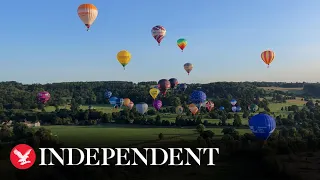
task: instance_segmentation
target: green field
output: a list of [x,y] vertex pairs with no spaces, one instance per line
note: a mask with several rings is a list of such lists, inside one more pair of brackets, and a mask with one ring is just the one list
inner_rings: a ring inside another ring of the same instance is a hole
[[[157,141],[159,133],[164,133],[164,141],[173,140],[177,140],[181,139],[186,140],[195,140],[198,136],[194,129],[184,128],[148,128],[140,127],[134,128],[128,127],[124,127],[92,126],[43,126],[46,128],[50,129],[54,135],[57,135],[59,139],[64,143],[69,146],[77,146],[82,145],[91,146],[126,146],[130,145],[135,146],[144,145],[150,143],[154,143]],[[206,130],[212,130],[218,138],[222,136],[222,128],[209,128]],[[250,133],[250,129],[238,129],[239,133]]]

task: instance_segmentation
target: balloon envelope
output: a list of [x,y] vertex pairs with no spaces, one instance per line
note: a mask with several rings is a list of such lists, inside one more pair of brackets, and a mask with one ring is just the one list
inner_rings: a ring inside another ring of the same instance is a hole
[[175,88],[178,84],[178,80],[175,78],[171,78],[170,80],[169,78],[170,86],[171,88]]
[[158,84],[158,88],[163,95],[165,95],[167,91],[170,87],[170,82],[166,79],[163,79],[159,80]]
[[179,84],[179,90],[184,92],[187,88],[187,84],[183,83],[184,84]]
[[232,111],[235,112],[236,112],[237,108],[236,106],[232,106]]
[[124,98],[123,104],[124,106],[128,106],[131,101],[129,98]]
[[118,100],[118,98],[116,97],[111,97],[109,100],[110,104],[112,105],[116,105]]
[[108,99],[112,96],[112,92],[107,90],[106,90],[104,94],[107,99]]
[[123,67],[125,70],[125,66],[129,63],[131,59],[131,55],[130,52],[126,51],[127,50],[123,50],[119,52],[118,51],[117,58],[119,62]]
[[162,106],[162,101],[160,100],[154,100],[153,102],[153,106],[158,112]]
[[148,105],[145,103],[140,103],[136,105],[136,110],[141,114],[145,114],[146,113],[148,109]]
[[263,140],[267,140],[271,134],[272,134],[276,127],[276,123],[273,117],[270,116],[266,114],[261,114],[263,113],[253,116],[249,121],[249,125],[250,129],[254,135],[258,138]]
[[183,107],[181,106],[177,106],[176,109],[176,113],[180,115],[183,113]]
[[153,99],[157,99],[156,98],[160,92],[160,90],[156,88],[153,88],[149,90],[149,93]]
[[92,4],[81,4],[78,8],[77,12],[79,17],[83,23],[84,23],[87,28],[87,32],[88,31],[93,23],[97,17],[98,15],[98,9]]
[[198,110],[198,106],[197,108],[194,104],[190,104],[188,108],[189,108],[190,112],[194,115],[197,113],[199,109]]
[[157,41],[159,46],[160,46],[161,41],[162,41],[166,34],[166,30],[163,26],[159,25],[155,26],[154,26],[151,31],[152,35],[156,41]]
[[221,105],[219,109],[221,110],[223,110],[226,109],[222,106]]
[[119,98],[117,101],[117,105],[120,107],[123,105],[124,101],[124,99],[123,98]]
[[230,103],[233,105],[231,106],[233,106],[238,102],[234,99],[232,99]]
[[206,94],[202,91],[194,90],[190,96],[189,98],[192,103],[198,106],[199,109],[201,105],[201,104],[205,102],[207,97],[206,98]]
[[268,65],[268,68],[270,64],[271,64],[275,57],[275,53],[274,52],[270,50],[265,50],[267,51],[263,51],[261,54],[261,58],[264,62],[264,63]]
[[193,68],[193,64],[189,63],[185,63],[184,66],[185,71],[188,73],[188,76],[189,74],[192,70]]
[[237,112],[240,112],[241,111],[241,107],[239,106],[237,106],[236,109]]
[[133,108],[134,104],[132,101],[126,106],[131,110]]
[[49,92],[45,91],[41,92],[40,91],[37,95],[37,98],[39,102],[44,103],[45,103],[50,100],[51,96]]
[[214,103],[211,101],[207,101],[206,103],[206,107],[209,112],[214,108]]
[[184,49],[187,45],[187,40],[183,38],[181,38],[177,40],[177,44],[179,48],[183,51]]

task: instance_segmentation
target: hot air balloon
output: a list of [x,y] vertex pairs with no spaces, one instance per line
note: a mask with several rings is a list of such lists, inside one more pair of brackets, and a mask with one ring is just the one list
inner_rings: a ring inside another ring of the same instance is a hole
[[128,106],[131,101],[129,98],[124,98],[123,103],[124,106]]
[[40,91],[37,95],[37,98],[39,102],[44,104],[48,101],[49,101],[51,96],[49,92],[45,91],[41,92]]
[[166,30],[163,26],[159,25],[155,26],[154,26],[151,31],[152,35],[156,41],[157,41],[159,46],[160,46],[161,41],[162,41],[166,34]]
[[209,112],[214,108],[214,103],[211,101],[207,101],[206,103],[206,107]]
[[256,104],[252,104],[248,106],[248,110],[250,110],[252,112],[256,112],[259,108]]
[[181,106],[177,106],[176,109],[176,113],[180,115],[183,113],[183,107]]
[[77,12],[78,14],[78,15],[87,28],[87,30],[88,32],[90,28],[93,23],[97,17],[98,15],[98,9],[92,4],[81,4],[78,8]]
[[207,97],[206,98],[206,94],[202,91],[196,90],[194,90],[190,96],[189,98],[192,103],[196,105],[197,105],[198,109],[200,109],[201,105],[201,104],[205,102]]
[[263,140],[266,141],[276,128],[276,123],[273,117],[270,116],[266,114],[260,113],[262,114],[258,114],[250,118],[249,123],[250,130],[251,130],[254,135],[258,138]]
[[136,109],[141,115],[142,113],[142,115],[146,113],[148,109],[148,105],[146,103],[142,102],[143,103],[139,103],[136,105]]
[[197,106],[193,104],[190,104],[188,107],[190,111],[194,116],[198,111],[199,110]]
[[237,112],[240,112],[241,111],[241,107],[239,106],[237,106],[236,109]]
[[117,58],[119,62],[123,67],[125,70],[125,66],[129,63],[131,59],[131,55],[130,52],[126,51],[127,50],[123,50],[119,52],[118,51]]
[[220,106],[219,110],[223,111],[225,108],[222,106]]
[[187,86],[184,82],[183,84],[179,84],[179,90],[183,92],[187,89]]
[[167,91],[170,87],[170,82],[166,79],[162,79],[160,80],[159,80],[158,84],[158,88],[163,95],[165,96],[165,95]]
[[111,97],[109,100],[110,104],[114,106],[115,105],[117,104],[118,98],[116,97]]
[[106,90],[104,94],[107,99],[108,99],[112,96],[112,92],[107,90]]
[[153,106],[158,112],[162,106],[162,101],[160,100],[154,100],[153,102]]
[[187,40],[183,38],[181,38],[177,40],[177,44],[178,46],[182,51],[182,53],[184,49],[187,45]]
[[153,89],[150,89],[149,93],[153,99],[157,99],[156,98],[160,92],[160,90],[156,88],[151,88]]
[[123,98],[119,98],[116,105],[118,105],[118,107],[122,107],[124,102],[124,99]]
[[176,87],[178,84],[178,80],[175,78],[171,78],[170,80],[169,78],[170,86],[172,89]]
[[189,63],[185,63],[184,66],[185,71],[188,73],[188,76],[189,74],[192,70],[193,68],[193,64]]
[[134,104],[132,101],[128,104],[128,106],[127,107],[131,110],[133,108]]
[[230,103],[231,103],[232,106],[236,105],[237,101],[234,99],[232,99]]
[[232,111],[235,112],[236,112],[237,108],[236,106],[232,106]]
[[262,60],[266,63],[264,64],[267,64],[269,68],[270,63],[271,64],[275,57],[275,53],[274,52],[270,50],[265,50],[267,51],[263,51],[261,54],[261,56]]

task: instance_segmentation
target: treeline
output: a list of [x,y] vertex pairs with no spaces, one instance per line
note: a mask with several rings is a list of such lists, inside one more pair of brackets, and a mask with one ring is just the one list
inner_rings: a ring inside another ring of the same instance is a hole
[[306,83],[307,82],[298,82],[292,83],[294,82],[289,83],[283,82],[250,82],[254,85],[258,87],[274,87],[291,88],[303,88]]

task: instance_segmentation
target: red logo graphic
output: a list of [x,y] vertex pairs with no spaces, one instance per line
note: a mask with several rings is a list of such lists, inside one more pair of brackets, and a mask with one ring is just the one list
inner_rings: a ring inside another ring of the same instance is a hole
[[31,167],[35,162],[36,158],[36,155],[34,149],[28,145],[24,144],[19,144],[13,148],[10,154],[10,159],[12,164],[18,169],[27,169]]

